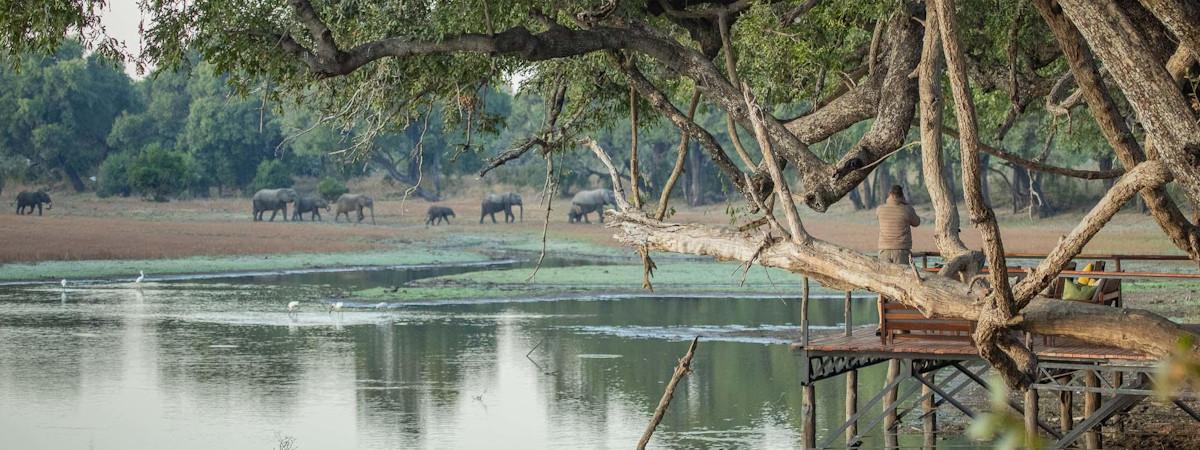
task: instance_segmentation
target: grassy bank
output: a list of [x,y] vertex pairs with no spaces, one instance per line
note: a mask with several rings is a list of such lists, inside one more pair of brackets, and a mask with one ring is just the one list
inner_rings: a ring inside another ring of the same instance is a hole
[[[354,298],[400,301],[482,298],[492,299],[505,298],[561,296],[565,295],[641,293],[642,266],[634,264],[592,265],[541,268],[532,280],[526,281],[533,269],[528,268],[489,270],[424,279],[406,286],[367,289],[353,292]],[[746,273],[744,284],[742,266],[735,263],[726,263],[687,261],[671,261],[660,264],[651,281],[656,294],[699,293],[725,293],[737,295],[766,295],[799,296],[801,290],[800,277],[778,269],[767,269],[756,266]],[[813,294],[841,294],[820,287],[812,283]]]
[[428,248],[398,248],[393,250],[352,253],[338,253],[320,254],[308,253],[178,258],[174,259],[117,260],[49,261],[29,264],[17,263],[0,266],[0,281],[18,281],[76,279],[133,278],[141,271],[145,271],[148,277],[160,275],[216,273],[250,271],[308,269],[359,266],[383,266],[460,263],[483,261],[489,258],[479,253],[460,249]]

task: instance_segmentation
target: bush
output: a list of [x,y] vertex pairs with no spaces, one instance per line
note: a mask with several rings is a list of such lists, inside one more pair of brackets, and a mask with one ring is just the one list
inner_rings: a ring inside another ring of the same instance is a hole
[[251,184],[251,191],[256,191],[262,189],[289,188],[293,186],[294,181],[288,168],[281,160],[264,160],[258,165],[255,176]]
[[157,201],[166,201],[169,196],[177,195],[188,187],[188,182],[191,178],[190,170],[187,156],[181,152],[166,150],[156,144],[152,144],[131,160],[128,170],[128,181],[131,188],[145,197]]
[[129,175],[129,168],[134,158],[127,151],[110,155],[100,165],[97,177],[97,195],[102,198],[117,195],[127,198],[132,192]]
[[329,177],[324,177],[318,184],[317,189],[320,195],[328,201],[333,201],[349,191],[345,184],[335,178]]

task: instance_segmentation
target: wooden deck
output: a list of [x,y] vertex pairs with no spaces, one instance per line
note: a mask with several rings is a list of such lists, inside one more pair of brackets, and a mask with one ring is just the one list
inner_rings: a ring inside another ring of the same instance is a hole
[[[845,336],[842,331],[812,335],[807,350],[811,356],[826,355],[864,356],[869,355],[893,358],[952,359],[969,359],[978,357],[975,347],[965,339],[934,339],[923,337],[898,337],[893,344],[884,344],[876,334],[874,326],[855,328],[851,336]],[[1043,339],[1035,335],[1033,349],[1040,359],[1047,360],[1110,361],[1153,362],[1154,358],[1139,352],[1107,347],[1101,347],[1062,337],[1056,338],[1048,345],[1043,344]],[[793,350],[804,349],[799,343],[793,343]],[[1200,325],[1187,325],[1194,330],[1200,330]]]

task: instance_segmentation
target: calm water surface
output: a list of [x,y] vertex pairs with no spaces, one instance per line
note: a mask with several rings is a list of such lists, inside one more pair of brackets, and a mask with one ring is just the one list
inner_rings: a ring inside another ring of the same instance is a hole
[[[757,335],[795,325],[800,302],[781,298],[599,298],[510,302],[398,305],[377,309],[372,302],[350,304],[343,313],[328,314],[322,303],[337,292],[362,287],[396,285],[412,279],[479,267],[251,277],[147,283],[141,291],[126,283],[71,286],[11,286],[0,288],[0,449],[275,449],[287,444],[299,449],[496,448],[630,448],[637,441],[691,335],[705,334],[694,362],[695,374],[686,378],[653,442],[659,448],[793,448],[799,444],[799,360],[782,342]],[[841,383],[835,381],[818,386],[819,427],[830,427],[842,414]],[[834,327],[842,321],[840,298],[813,301],[814,323]],[[864,394],[882,385],[882,368],[875,367],[859,376]],[[870,304],[862,301],[856,323],[873,321]],[[290,318],[283,305],[292,300],[302,301],[301,312]],[[878,446],[878,436],[869,437],[867,447]]]

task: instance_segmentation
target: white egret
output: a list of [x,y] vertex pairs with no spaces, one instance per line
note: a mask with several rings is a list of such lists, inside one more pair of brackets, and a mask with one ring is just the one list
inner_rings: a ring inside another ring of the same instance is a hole
[[139,276],[135,279],[134,283],[139,285],[144,280],[145,276],[144,271],[140,270],[139,271]]
[[60,282],[61,287],[65,290],[68,284],[66,279],[62,279]]
[[337,311],[341,316],[342,309],[345,303],[338,301],[340,302],[333,302],[328,305],[329,313],[332,314],[332,312]]
[[375,305],[375,309],[383,309],[387,307],[388,306],[386,302],[381,302]]
[[292,301],[287,304],[287,308],[289,315],[293,314],[297,311],[300,304],[300,302],[296,301]]

